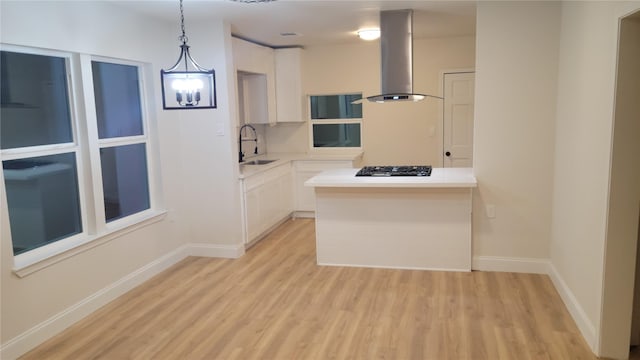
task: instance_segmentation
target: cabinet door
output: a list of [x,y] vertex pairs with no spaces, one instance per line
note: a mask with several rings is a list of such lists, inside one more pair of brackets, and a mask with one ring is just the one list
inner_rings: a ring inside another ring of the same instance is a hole
[[308,180],[321,172],[319,171],[297,171],[296,174],[296,180],[295,184],[296,192],[296,198],[295,211],[315,211],[315,195],[313,187],[307,187],[303,184]]
[[248,124],[265,124],[269,123],[268,110],[268,97],[267,76],[264,74],[239,73],[239,75],[242,79],[242,103],[241,101],[242,108],[239,112],[244,116],[243,123]]
[[292,174],[291,172],[281,176],[278,180],[280,192],[279,211],[279,218],[281,219],[289,215],[293,212],[294,207],[293,200],[294,196],[293,195],[294,191]]
[[237,71],[256,73],[269,74],[274,75],[274,53],[272,48],[262,46],[243,40],[236,38],[232,38],[232,51],[234,59],[234,64]]
[[303,106],[304,100],[302,95],[301,82],[301,48],[291,48],[289,49],[279,49],[275,50],[276,97],[277,122],[304,122],[306,118],[303,113]]
[[325,170],[340,168],[349,168],[353,167],[353,161],[345,160],[318,160],[320,161],[313,160],[311,161],[295,161],[295,211],[315,211],[315,191],[313,187],[305,187],[304,184],[307,180]]
[[[258,81],[262,82],[260,92],[265,94],[259,97],[261,101],[266,102],[266,106],[260,105],[260,116],[254,112],[251,116],[253,123],[276,123],[276,91],[275,68],[275,58],[274,49],[259,45],[233,37],[232,44],[235,69],[240,73],[249,73],[264,76]],[[253,102],[251,95],[247,99],[238,105],[245,106],[244,110],[246,113],[247,101]],[[244,92],[251,91],[244,88],[248,85],[244,83],[242,87]],[[263,116],[266,120],[253,120]],[[238,112],[242,113],[243,109]]]
[[257,187],[245,193],[245,210],[246,216],[247,238],[247,242],[249,242],[259,235],[262,231],[262,218],[260,206],[260,193],[261,187]]
[[277,121],[276,86],[275,63],[275,59],[274,50],[270,48],[265,48],[264,53],[265,51],[264,58],[266,79],[267,91],[267,106],[268,122],[274,125]]
[[294,192],[293,185],[293,174],[289,173],[280,179],[280,193],[282,201],[282,216],[287,216],[293,212],[293,190]]
[[263,226],[263,231],[276,223],[280,218],[281,199],[280,198],[280,185],[278,179],[274,179],[264,184],[261,188],[261,211]]

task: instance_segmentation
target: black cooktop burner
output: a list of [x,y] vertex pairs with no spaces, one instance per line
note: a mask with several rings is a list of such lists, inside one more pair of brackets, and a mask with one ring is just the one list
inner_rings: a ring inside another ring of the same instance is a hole
[[364,167],[356,173],[356,176],[431,176],[432,166],[426,165],[424,166],[368,166]]

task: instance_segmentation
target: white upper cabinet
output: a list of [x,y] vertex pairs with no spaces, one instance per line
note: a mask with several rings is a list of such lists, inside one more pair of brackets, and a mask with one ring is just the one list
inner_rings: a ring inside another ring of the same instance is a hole
[[232,43],[234,62],[237,71],[265,74],[274,76],[275,71],[274,64],[274,50],[271,48],[255,44],[251,42],[236,38],[232,38]]
[[305,102],[302,94],[301,67],[301,59],[302,49],[298,48],[275,49],[276,98],[277,110],[277,122],[305,122],[304,107]]
[[249,124],[275,124],[277,120],[275,65],[275,57],[273,49],[236,38],[232,38],[232,42],[234,62],[238,77],[238,81],[242,82],[242,86],[238,86],[239,94],[239,105],[245,109],[240,109],[239,114],[244,117],[241,122]]
[[238,91],[240,107],[239,112],[239,116],[244,120],[243,124],[269,124],[268,111],[268,105],[267,76],[264,74],[242,72],[238,72]]

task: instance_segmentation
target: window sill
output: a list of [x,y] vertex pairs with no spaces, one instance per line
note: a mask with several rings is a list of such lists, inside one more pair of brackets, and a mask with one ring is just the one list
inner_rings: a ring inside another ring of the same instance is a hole
[[22,278],[57,263],[110,241],[131,232],[162,220],[166,217],[167,210],[158,210],[149,212],[135,219],[136,223],[124,223],[120,226],[108,229],[107,232],[96,235],[90,235],[77,242],[67,244],[51,250],[32,254],[28,252],[14,257],[14,266],[13,271],[18,277]]

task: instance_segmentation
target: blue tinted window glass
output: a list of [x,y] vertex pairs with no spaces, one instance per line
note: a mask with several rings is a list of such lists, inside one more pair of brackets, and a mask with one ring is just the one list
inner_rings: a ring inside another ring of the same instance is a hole
[[140,135],[143,135],[142,115],[138,71],[137,67],[133,66],[92,61],[92,67],[96,110],[99,139]]
[[100,149],[105,212],[106,221],[108,222],[149,209],[150,205],[145,144],[134,144]]
[[311,119],[337,119],[358,118],[362,118],[362,104],[352,104],[352,102],[363,98],[361,94],[345,94],[341,95],[334,95],[310,96]]
[[314,147],[361,147],[360,124],[355,123],[353,124],[313,124],[313,135]]
[[0,51],[0,147],[4,149],[73,142],[68,92],[66,60],[60,57],[47,56]]
[[2,161],[5,182],[14,255],[33,249],[82,232],[75,153],[62,154],[14,160]]

